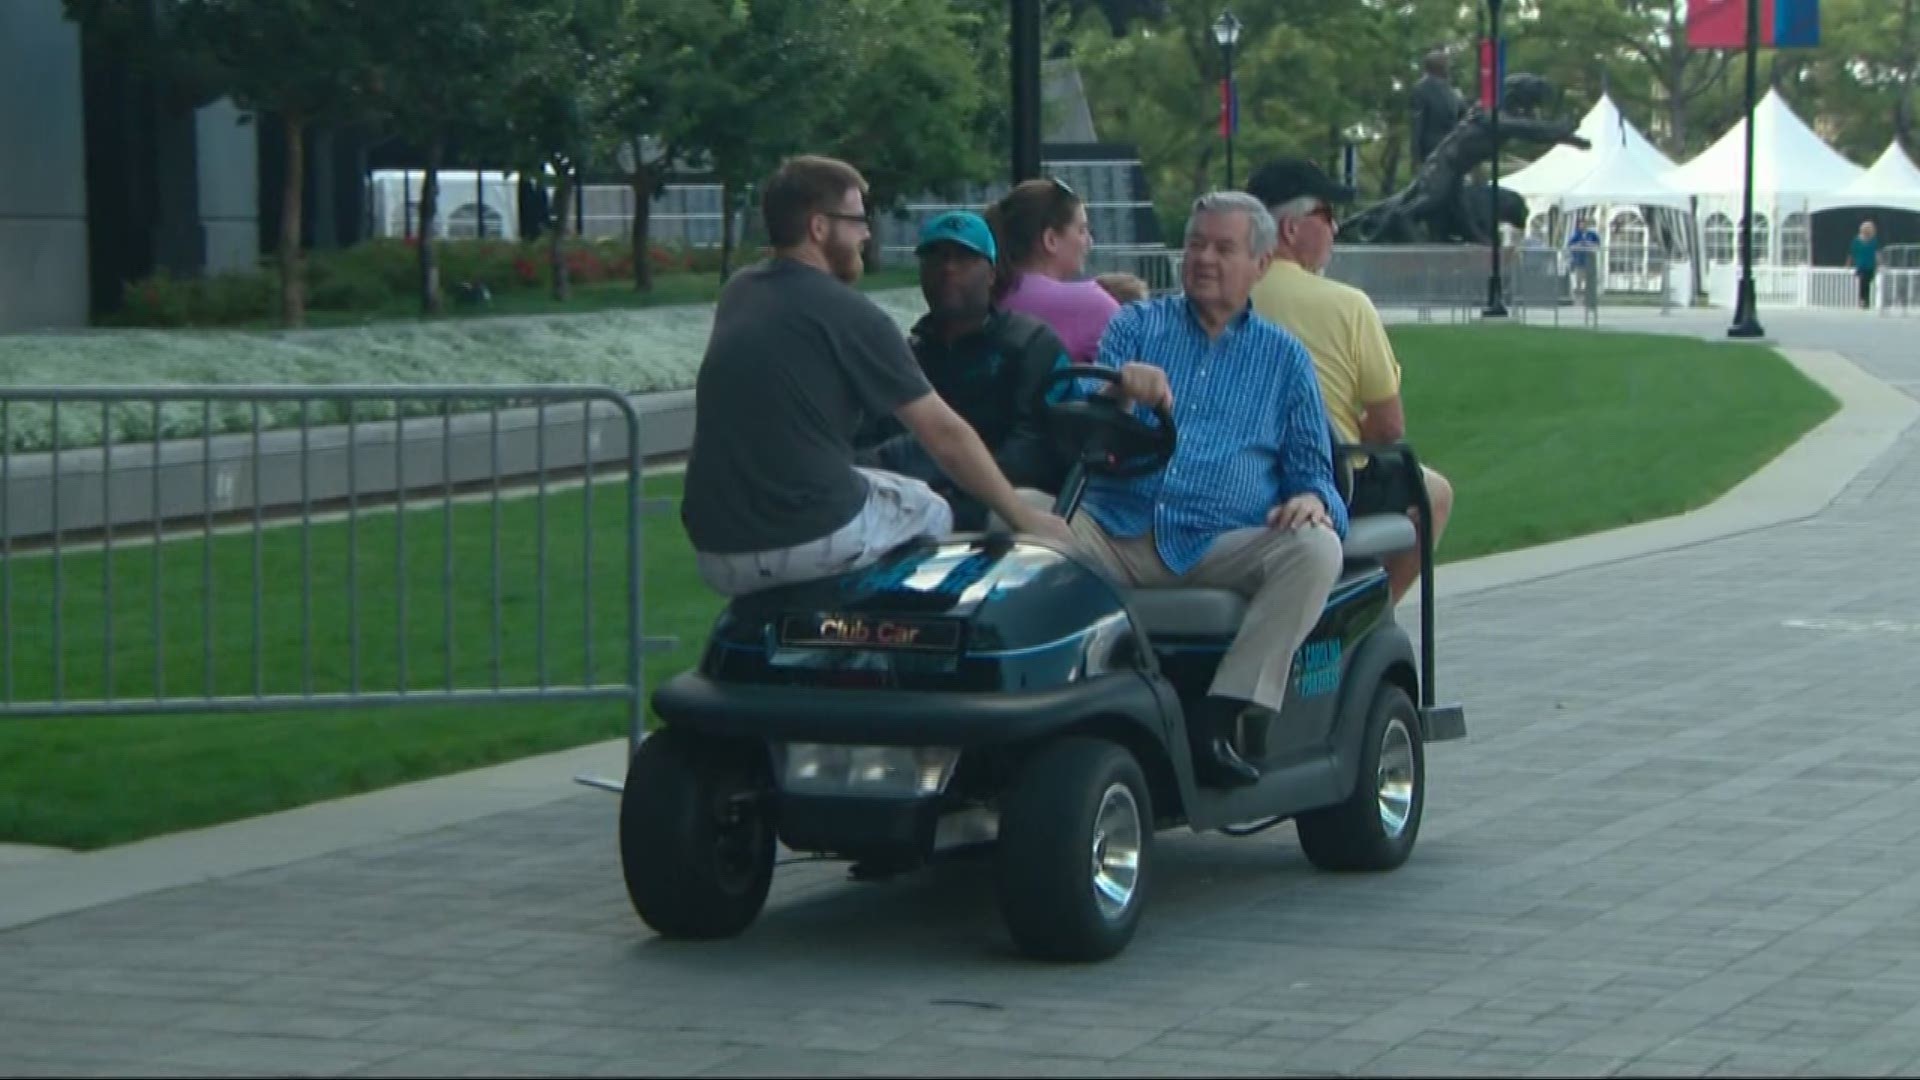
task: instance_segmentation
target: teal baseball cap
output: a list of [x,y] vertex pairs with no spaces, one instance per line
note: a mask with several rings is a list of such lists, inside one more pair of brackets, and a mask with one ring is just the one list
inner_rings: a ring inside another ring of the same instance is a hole
[[981,215],[966,211],[950,211],[935,216],[924,223],[915,254],[922,253],[933,244],[943,242],[956,243],[981,255],[991,263],[997,262],[997,246],[991,230]]

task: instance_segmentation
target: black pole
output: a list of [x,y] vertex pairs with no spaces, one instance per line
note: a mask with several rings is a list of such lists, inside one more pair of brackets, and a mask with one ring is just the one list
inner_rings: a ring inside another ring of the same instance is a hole
[[1041,175],[1041,99],[1040,78],[1041,0],[1010,0],[1011,29],[1010,34],[1012,133],[1012,179],[1015,184]]
[[1234,141],[1237,125],[1237,94],[1233,78],[1233,62],[1234,44],[1229,42],[1223,45],[1225,74],[1225,99],[1223,106],[1226,129],[1226,190],[1234,190]]
[[1489,76],[1492,96],[1491,125],[1493,148],[1491,159],[1491,182],[1489,190],[1490,270],[1487,305],[1483,312],[1484,318],[1506,318],[1509,313],[1504,303],[1501,270],[1499,198],[1499,177],[1501,145],[1500,130],[1500,113],[1503,95],[1500,38],[1500,22],[1501,0],[1488,0],[1490,28],[1489,39],[1491,55]]
[[1759,338],[1765,333],[1757,318],[1756,294],[1752,274],[1752,253],[1754,125],[1757,85],[1757,56],[1759,40],[1759,21],[1758,0],[1747,0],[1745,93],[1746,97],[1745,148],[1745,175],[1743,183],[1743,213],[1741,227],[1741,278],[1739,282],[1734,320],[1727,335],[1735,338]]

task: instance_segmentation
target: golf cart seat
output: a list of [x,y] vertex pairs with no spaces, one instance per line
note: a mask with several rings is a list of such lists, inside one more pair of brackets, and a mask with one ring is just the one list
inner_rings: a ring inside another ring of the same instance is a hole
[[[1139,588],[1127,590],[1126,599],[1148,636],[1153,639],[1230,638],[1238,632],[1246,614],[1247,601],[1238,593],[1218,588]],[[1372,514],[1352,519],[1343,547],[1345,563],[1342,580],[1364,573],[1381,557],[1417,547],[1417,531],[1409,518],[1400,514]]]

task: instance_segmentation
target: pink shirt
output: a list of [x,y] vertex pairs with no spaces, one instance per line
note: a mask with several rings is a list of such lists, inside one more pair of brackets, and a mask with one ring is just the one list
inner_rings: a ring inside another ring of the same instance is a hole
[[1111,317],[1119,308],[1119,303],[1093,279],[1071,282],[1060,281],[1039,273],[1025,272],[1020,274],[1014,287],[999,304],[1003,309],[1023,313],[1047,324],[1061,339],[1073,361],[1082,364],[1094,363],[1101,337]]

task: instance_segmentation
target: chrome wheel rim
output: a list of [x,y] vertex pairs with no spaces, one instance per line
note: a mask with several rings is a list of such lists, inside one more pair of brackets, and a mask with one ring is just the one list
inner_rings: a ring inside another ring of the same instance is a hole
[[1103,795],[1096,815],[1091,846],[1091,883],[1096,902],[1103,917],[1109,920],[1118,919],[1131,907],[1138,883],[1143,830],[1137,802],[1130,788],[1122,782],[1109,784]]
[[1412,739],[1409,729],[1402,719],[1396,717],[1389,720],[1382,736],[1376,772],[1377,802],[1383,831],[1387,838],[1396,839],[1405,831],[1413,808],[1417,780]]

